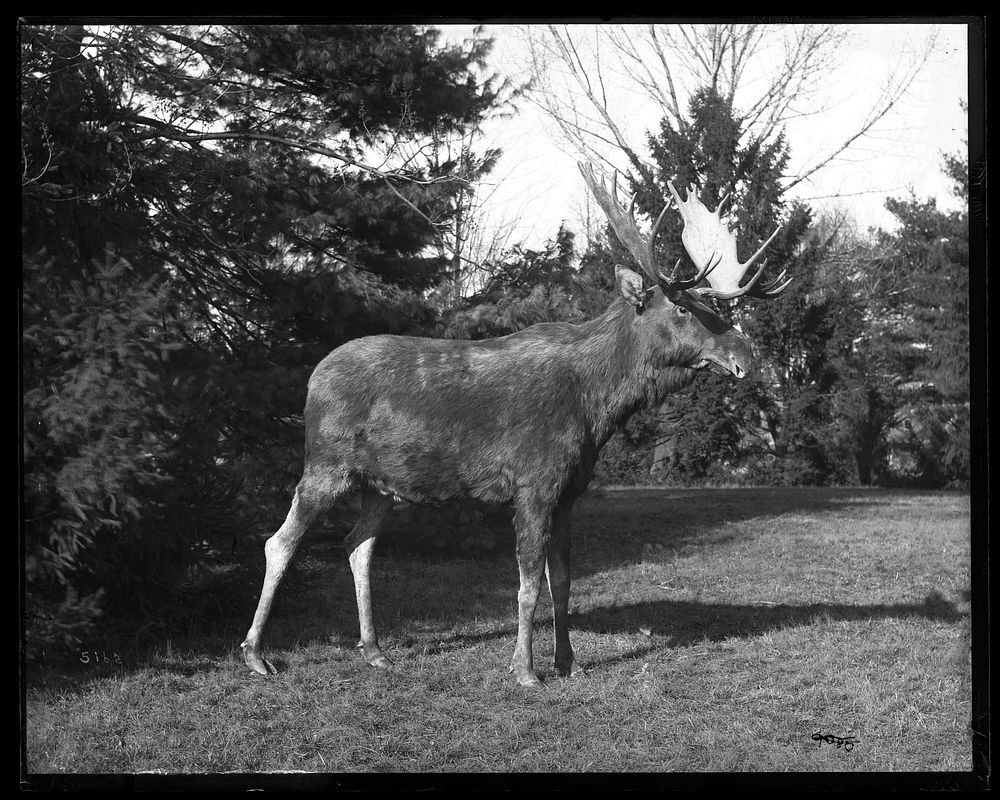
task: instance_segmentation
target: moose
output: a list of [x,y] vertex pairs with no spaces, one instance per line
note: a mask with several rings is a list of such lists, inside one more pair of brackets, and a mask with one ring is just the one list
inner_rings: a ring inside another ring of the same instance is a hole
[[555,668],[562,677],[579,673],[568,631],[571,515],[574,501],[588,486],[598,454],[611,435],[638,409],[661,403],[666,395],[688,385],[704,367],[743,379],[752,371],[750,341],[704,302],[705,298],[776,297],[790,282],[784,271],[766,285],[758,284],[764,265],[741,287],[744,274],[777,234],[777,230],[745,264],[737,260],[736,239],[721,216],[722,201],[712,213],[690,187],[684,200],[670,182],[669,188],[683,219],[682,243],[697,270],[691,278],[680,278],[680,258],[668,274],[658,268],[653,243],[670,203],[665,206],[647,237],[641,234],[634,215],[635,195],[627,210],[619,202],[616,172],[609,187],[590,164],[580,163],[582,175],[617,236],[646,276],[620,265],[614,269],[618,294],[603,314],[584,323],[541,323],[500,338],[472,341],[381,335],[354,339],[331,352],[310,375],[305,411],[305,465],[284,524],[265,542],[266,572],[255,615],[242,647],[246,664],[262,676],[277,672],[263,654],[263,635],[276,590],[309,524],[353,490],[361,491],[360,518],[344,540],[354,581],[364,659],[372,667],[391,668],[392,663],[381,650],[373,621],[369,568],[380,528],[395,499],[431,504],[469,496],[488,502],[513,504],[519,577],[517,638],[509,669],[522,686],[541,688],[532,660],[532,623],[544,575],[554,608]]

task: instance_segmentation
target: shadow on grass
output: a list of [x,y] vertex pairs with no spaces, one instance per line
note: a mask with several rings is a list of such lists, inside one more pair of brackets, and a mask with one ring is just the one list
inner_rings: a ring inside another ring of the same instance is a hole
[[[736,638],[748,639],[785,628],[809,625],[817,621],[853,621],[916,618],[945,622],[958,622],[963,616],[957,607],[933,591],[920,603],[908,603],[853,605],[844,603],[813,603],[802,605],[783,604],[762,606],[705,603],[693,601],[654,601],[622,606],[604,607],[569,616],[570,632],[588,631],[600,634],[636,634],[648,630],[649,643],[613,657],[595,661],[586,659],[585,654],[578,654],[589,668],[707,641],[712,642]],[[453,651],[485,642],[516,636],[516,626],[509,625],[477,634],[459,634],[425,647],[423,651],[433,654]],[[549,628],[548,623],[538,622],[536,626],[535,640]]]
[[582,630],[605,634],[637,634],[642,628],[648,631],[651,638],[649,646],[636,648],[633,652],[598,661],[587,662],[589,667],[645,656],[651,652],[731,639],[748,639],[782,629],[809,625],[819,621],[833,622],[917,618],[943,622],[958,622],[963,616],[956,606],[934,591],[920,603],[870,604],[863,605],[823,602],[800,605],[782,604],[761,606],[703,603],[688,601],[657,601],[597,609],[570,617],[571,630]]

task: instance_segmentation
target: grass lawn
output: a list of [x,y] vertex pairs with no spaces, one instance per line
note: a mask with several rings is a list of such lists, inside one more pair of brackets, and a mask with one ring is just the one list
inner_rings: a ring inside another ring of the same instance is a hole
[[[144,653],[115,642],[93,644],[124,662],[29,669],[26,679],[26,764],[28,773],[407,772],[965,772],[971,769],[970,507],[968,494],[838,489],[647,490],[601,491],[578,502],[574,520],[570,630],[584,677],[559,679],[552,666],[551,608],[546,595],[536,617],[535,662],[546,691],[522,690],[506,671],[516,635],[517,571],[512,542],[485,555],[449,557],[412,552],[396,539],[380,542],[373,568],[374,612],[384,650],[398,665],[391,673],[368,668],[355,648],[357,624],[350,573],[343,552],[320,534],[299,550],[307,588],[280,593],[267,633],[268,654],[281,673],[267,680],[244,669],[238,648],[255,607],[259,581],[221,609],[215,623]],[[812,736],[853,737],[851,749]]]

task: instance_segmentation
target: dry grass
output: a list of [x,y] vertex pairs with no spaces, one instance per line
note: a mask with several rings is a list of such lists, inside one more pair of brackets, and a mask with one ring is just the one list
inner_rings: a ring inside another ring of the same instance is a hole
[[[970,770],[969,501],[967,495],[819,489],[726,489],[607,492],[580,501],[575,518],[571,635],[586,677],[560,680],[551,669],[550,606],[541,606],[534,654],[547,690],[533,693],[517,687],[505,670],[514,642],[517,572],[511,551],[474,559],[426,557],[386,542],[376,559],[373,578],[377,620],[383,644],[399,668],[390,673],[368,669],[355,650],[356,622],[349,570],[341,553],[318,541],[304,555],[316,588],[280,598],[268,632],[270,652],[281,673],[268,681],[245,671],[236,648],[251,616],[258,586],[248,586],[241,607],[231,607],[212,630],[161,645],[153,656],[126,658],[123,667],[79,665],[74,673],[43,671],[28,675],[26,761],[30,773],[241,773],[292,770],[321,773],[422,772],[825,772],[966,772]],[[817,732],[857,738],[852,751],[811,738]]]

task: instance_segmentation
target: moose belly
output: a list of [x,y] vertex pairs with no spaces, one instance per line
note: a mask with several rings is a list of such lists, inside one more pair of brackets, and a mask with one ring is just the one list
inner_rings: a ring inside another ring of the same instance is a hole
[[[491,504],[511,501],[520,489],[528,487],[560,495],[568,486],[586,482],[581,474],[579,459],[571,457],[580,451],[579,445],[545,436],[538,431],[523,431],[523,437],[492,436],[491,426],[485,424],[482,428],[448,432],[440,431],[435,435],[399,426],[381,433],[375,427],[361,442],[355,437],[347,460],[357,478],[386,492],[414,502],[442,502],[470,495]],[[585,471],[589,478],[589,462]]]

